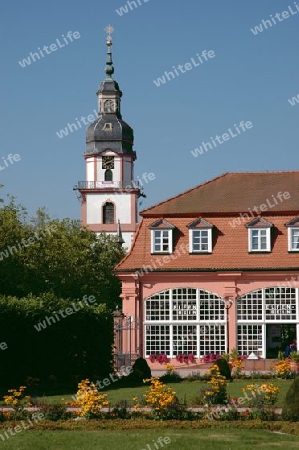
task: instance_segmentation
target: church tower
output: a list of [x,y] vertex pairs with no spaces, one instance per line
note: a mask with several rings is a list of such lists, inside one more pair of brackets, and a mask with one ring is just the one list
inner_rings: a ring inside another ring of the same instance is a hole
[[118,236],[120,244],[123,243],[126,248],[130,249],[137,225],[137,209],[138,199],[141,194],[139,183],[134,181],[134,162],[136,158],[136,153],[133,149],[133,129],[122,119],[121,110],[121,101],[122,93],[117,82],[112,77],[114,70],[111,51],[112,43],[111,35],[113,28],[109,26],[106,30],[108,34],[106,42],[107,47],[106,76],[105,80],[101,83],[97,92],[98,102],[98,118],[86,129],[86,149],[84,155],[86,166],[86,181],[78,182],[78,189],[80,193],[82,202],[82,224],[97,233],[104,232]]

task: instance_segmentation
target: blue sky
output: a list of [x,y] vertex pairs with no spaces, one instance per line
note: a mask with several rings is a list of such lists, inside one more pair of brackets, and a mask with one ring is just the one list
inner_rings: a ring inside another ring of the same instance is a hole
[[[0,166],[9,153],[20,154],[21,160],[0,170],[0,183],[6,185],[1,194],[14,194],[33,214],[39,206],[45,206],[54,218],[80,218],[80,205],[72,188],[80,180],[85,180],[84,150],[85,146],[85,126],[61,139],[55,133],[79,117],[92,114],[97,105],[96,91],[104,76],[106,52],[104,28],[110,23],[114,28],[113,45],[114,76],[123,92],[122,107],[123,118],[134,128],[136,157],[135,176],[153,172],[156,178],[145,186],[147,198],[142,202],[141,209],[179,193],[227,171],[298,170],[299,104],[291,106],[288,100],[299,94],[298,36],[299,14],[293,1],[227,0],[136,0],[137,7],[120,16],[115,10],[127,4],[124,0],[97,1],[93,0],[37,2],[32,0],[16,0],[1,3],[1,97],[2,121]],[[239,124],[243,120],[252,122],[252,128],[195,158],[190,151]],[[18,62],[45,45],[49,46],[69,31],[80,33],[80,38],[23,68]],[[216,56],[157,87],[153,80],[195,58],[205,50],[214,52]],[[256,35],[249,30],[274,15],[288,10],[289,5],[295,13]]]

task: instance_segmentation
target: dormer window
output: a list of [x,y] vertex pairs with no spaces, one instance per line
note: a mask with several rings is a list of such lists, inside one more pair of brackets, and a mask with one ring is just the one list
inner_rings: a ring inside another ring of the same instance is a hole
[[173,252],[173,231],[175,227],[167,221],[163,219],[159,219],[159,220],[155,222],[150,226],[151,234],[151,253],[164,253],[169,254]]
[[192,222],[188,225],[189,231],[189,253],[212,253],[212,231],[213,225],[205,220],[200,218]]
[[288,229],[288,251],[291,252],[299,252],[299,217],[296,217],[286,224],[286,226]]
[[271,230],[272,224],[264,219],[259,217],[253,220],[245,226],[248,228],[248,252],[271,252]]

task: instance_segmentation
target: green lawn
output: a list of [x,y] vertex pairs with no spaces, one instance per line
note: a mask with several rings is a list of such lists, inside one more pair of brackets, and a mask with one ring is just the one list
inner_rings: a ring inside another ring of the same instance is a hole
[[299,436],[294,436],[261,430],[243,430],[231,428],[225,429],[195,429],[185,430],[169,428],[165,429],[139,430],[125,430],[65,431],[34,431],[26,430],[10,438],[4,442],[0,441],[1,448],[9,450],[94,450],[141,450],[153,450],[162,448],[159,444],[156,448],[154,444],[160,436],[163,438],[168,437],[171,443],[163,444],[163,450],[196,450],[204,448],[206,450],[251,450],[255,448],[261,448],[265,450],[280,449],[278,448],[298,449],[299,445]]
[[[228,394],[233,398],[243,396],[242,388],[253,382],[261,383],[270,382],[281,388],[276,406],[281,406],[286,393],[293,380],[284,380],[280,379],[278,380],[235,380],[231,383],[229,382],[227,386]],[[204,382],[200,381],[195,381],[189,382],[185,381],[180,383],[174,383],[169,385],[177,392],[177,395],[181,403],[187,402],[187,406],[195,405],[194,399],[199,394],[200,390],[204,385]],[[132,404],[132,396],[140,396],[148,389],[145,387],[129,388],[113,389],[105,391],[106,392],[111,403],[114,404],[121,400],[126,400]],[[59,403],[71,400],[71,395],[62,395],[58,396],[54,396],[46,397],[45,400],[50,403]]]

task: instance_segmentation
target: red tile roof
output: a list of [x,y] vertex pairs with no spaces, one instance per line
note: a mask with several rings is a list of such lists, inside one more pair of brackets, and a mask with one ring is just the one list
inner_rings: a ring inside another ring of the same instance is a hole
[[[134,271],[140,269],[144,266],[148,266],[155,270],[198,270],[202,271],[215,270],[234,270],[299,269],[299,253],[288,253],[287,229],[285,224],[299,215],[299,171],[293,172],[236,173],[225,174],[186,192],[156,205],[142,212],[143,219],[139,225],[135,239],[130,252],[116,268],[117,271]],[[245,224],[252,222],[253,216],[248,210],[252,211],[254,206],[265,205],[267,198],[272,206],[259,214],[272,224],[272,253],[248,253],[248,231]],[[213,225],[213,250],[211,254],[189,254],[188,248],[189,234],[188,226],[194,219],[202,217]],[[151,255],[151,238],[150,227],[157,216],[166,220],[176,227],[174,231],[174,252],[172,256],[166,255]],[[278,200],[277,193],[289,191],[290,198],[282,201]],[[248,212],[247,218],[238,214]],[[277,199],[277,206],[274,201],[272,195]]]
[[[299,209],[299,171],[287,172],[256,172],[234,173],[226,173],[189,190],[140,212],[140,216],[158,216],[197,213],[195,214],[210,213],[221,213],[244,212],[266,203],[267,199],[269,203],[275,205],[271,211],[294,211]],[[290,198],[281,202],[276,196],[280,192],[286,192],[287,190],[290,194]],[[277,205],[274,203],[276,198]]]

